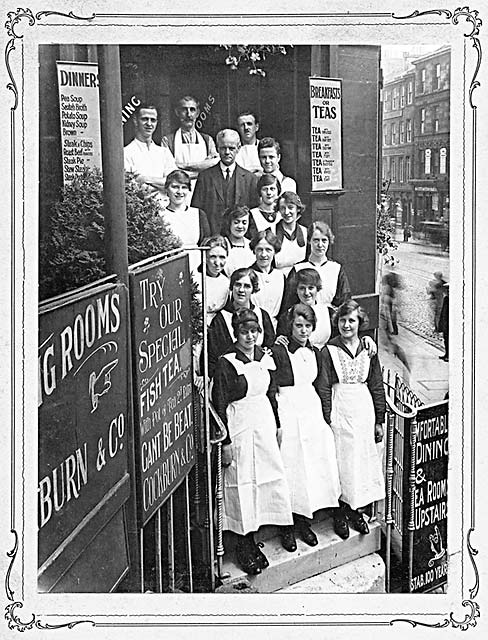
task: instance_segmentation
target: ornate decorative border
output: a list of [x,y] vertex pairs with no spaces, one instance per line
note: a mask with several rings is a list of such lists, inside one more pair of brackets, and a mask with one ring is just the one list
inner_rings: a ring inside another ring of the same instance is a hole
[[[473,294],[472,322],[473,374],[471,389],[471,427],[472,497],[470,508],[470,526],[466,536],[466,545],[475,576],[475,584],[469,591],[470,598],[462,601],[462,606],[469,609],[463,620],[457,620],[453,614],[434,624],[405,618],[362,622],[358,621],[314,622],[300,621],[300,626],[391,626],[397,623],[406,623],[413,627],[445,628],[450,626],[463,631],[476,626],[481,610],[475,600],[479,591],[479,574],[475,559],[478,552],[471,544],[471,537],[475,529],[474,473],[475,461],[475,431],[474,396],[476,384],[475,349],[476,308]],[[16,149],[13,142],[16,124],[16,113],[19,103],[19,91],[10,63],[10,56],[16,49],[16,45],[23,46],[23,35],[16,31],[23,18],[27,20],[29,26],[34,26],[43,19],[54,16],[80,21],[84,24],[93,23],[98,18],[119,18],[168,19],[164,14],[110,14],[96,13],[89,16],[78,16],[72,12],[40,11],[35,14],[29,9],[19,9],[7,13],[5,28],[9,37],[5,49],[5,64],[10,80],[6,87],[13,95],[13,104],[11,108],[11,140],[12,144],[10,156],[11,170],[11,239],[16,239],[15,188]],[[469,98],[473,119],[473,135],[472,214],[473,238],[476,238],[476,176],[477,108],[474,102],[474,90],[481,86],[478,78],[482,56],[479,32],[482,23],[477,10],[471,10],[467,7],[457,7],[454,11],[446,9],[416,10],[405,17],[391,13],[354,13],[278,14],[266,17],[349,18],[369,17],[374,19],[385,18],[400,21],[410,20],[429,15],[441,16],[457,26],[461,18],[471,25],[471,31],[463,34],[477,51],[477,62],[469,88]],[[10,583],[11,574],[19,549],[19,538],[16,528],[15,499],[15,456],[16,424],[15,405],[12,401],[11,418],[11,439],[12,449],[11,472],[11,532],[14,537],[13,548],[6,553],[10,560],[5,577],[5,589],[8,602],[5,608],[5,617],[9,629],[21,632],[32,629],[70,629],[82,624],[89,624],[100,627],[142,627],[177,626],[177,623],[104,623],[91,620],[78,620],[56,625],[47,624],[34,615],[25,623],[16,612],[24,606],[21,600],[16,599]],[[12,386],[11,399],[15,397],[16,372],[15,356],[19,343],[24,350],[24,335],[19,337],[16,328],[15,304],[13,304],[11,314],[11,380]],[[15,272],[16,258],[14,241],[11,260],[11,300],[16,300],[16,289]],[[173,15],[172,18],[198,19],[219,17],[235,20],[236,15],[201,14],[197,15]],[[183,623],[187,626],[232,626],[233,623],[223,623],[213,616],[211,622]],[[476,271],[477,265],[476,244],[473,242],[472,263],[473,293],[476,293]],[[285,626],[296,622],[285,623],[281,614],[280,621],[259,622],[259,626]],[[251,621],[239,624],[252,627],[255,623]],[[255,18],[260,14],[249,14],[242,17]],[[216,27],[215,22],[201,26]],[[240,21],[231,26],[242,26]],[[168,27],[181,25],[164,24]]]

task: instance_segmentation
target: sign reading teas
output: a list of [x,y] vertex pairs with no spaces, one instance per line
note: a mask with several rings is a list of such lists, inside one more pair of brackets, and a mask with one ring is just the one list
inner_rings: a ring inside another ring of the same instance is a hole
[[310,116],[311,130],[311,153],[312,191],[331,190],[342,190],[342,87],[341,80],[335,79],[310,77],[309,82]]
[[87,167],[93,167],[101,169],[101,150],[100,127],[98,65],[90,63],[68,62],[57,62],[58,85],[59,95],[61,131],[64,185],[70,184]]
[[42,590],[51,590],[61,575],[66,576],[71,562],[76,564],[76,590],[98,590],[95,578],[86,574],[87,584],[81,584],[80,580],[91,560],[87,558],[85,566],[79,559],[90,544],[93,554],[97,536],[110,521],[110,537],[120,539],[122,545],[117,551],[119,562],[114,562],[103,577],[107,582],[100,590],[109,590],[117,581],[124,570],[125,547],[122,516],[116,516],[129,495],[128,454],[127,442],[129,433],[127,344],[128,340],[128,302],[127,289],[121,285],[105,284],[41,306],[39,316],[38,387],[39,442],[38,467],[38,539],[39,585]]
[[194,443],[192,388],[191,308],[191,284],[187,254],[180,254],[171,258],[161,260],[148,266],[131,268],[130,287],[133,343],[135,426],[138,460],[138,503],[140,523],[142,527],[178,486],[193,466],[195,457]]

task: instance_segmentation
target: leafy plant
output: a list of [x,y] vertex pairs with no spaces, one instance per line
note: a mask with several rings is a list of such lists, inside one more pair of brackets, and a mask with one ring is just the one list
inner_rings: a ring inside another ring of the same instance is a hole
[[267,56],[279,54],[283,55],[287,55],[287,47],[282,45],[218,45],[227,52],[227,56],[225,62],[232,70],[236,70],[246,64],[249,75],[259,75],[265,78],[266,72],[263,68],[263,64]]
[[[103,200],[103,184],[100,170],[89,169],[62,190],[60,200],[54,203],[49,214],[49,228],[41,235],[39,250],[39,298],[43,300],[75,289],[95,281],[107,275],[105,262]],[[163,217],[159,215],[159,205],[149,194],[147,187],[137,182],[132,174],[126,172],[125,183],[129,265],[147,258],[181,246],[181,240],[174,235]],[[198,341],[202,334],[202,315],[195,284],[192,288],[192,333],[194,340]]]
[[376,224],[376,242],[377,252],[383,256],[384,263],[392,265],[397,261],[391,252],[397,249],[398,245],[394,238],[395,228],[395,224],[392,220],[388,211],[387,208],[381,205],[377,205]]

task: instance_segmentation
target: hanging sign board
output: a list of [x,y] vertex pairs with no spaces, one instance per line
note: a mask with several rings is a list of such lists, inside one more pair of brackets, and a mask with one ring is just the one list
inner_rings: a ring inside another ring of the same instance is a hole
[[179,485],[193,466],[195,457],[193,424],[191,318],[191,282],[187,254],[181,253],[173,257],[153,262],[148,266],[132,267],[130,274],[130,293],[134,380],[134,399],[138,504],[140,526],[144,525]]
[[81,62],[58,62],[57,67],[62,149],[62,157],[64,184],[69,184],[88,167],[95,167],[101,169],[101,148],[99,98],[99,77],[97,64]]
[[[110,591],[129,567],[122,507],[129,497],[130,483],[128,468],[128,435],[131,429],[129,412],[128,323],[128,293],[124,285],[106,284],[82,290],[56,302],[41,305],[39,316],[38,385],[38,539],[39,589],[43,591],[59,590],[74,591]],[[103,571],[92,573],[93,566],[101,567],[107,557],[112,558]]]
[[342,170],[342,80],[335,79],[311,77],[309,81],[311,144],[312,191],[339,190],[343,189]]
[[[406,587],[406,591],[418,593],[431,591],[447,582],[448,562],[447,542],[448,450],[448,400],[437,404],[419,408],[417,415],[417,435],[415,447],[415,491],[414,514],[413,555],[412,580]],[[403,539],[404,575],[408,576],[408,544],[404,544],[408,537],[408,528],[409,516],[405,511],[403,520],[404,526]],[[408,495],[404,495],[404,507],[409,511],[410,501]],[[406,458],[405,470],[410,470],[410,453]],[[404,480],[404,486],[408,493],[408,483]],[[411,453],[411,447],[406,448]]]

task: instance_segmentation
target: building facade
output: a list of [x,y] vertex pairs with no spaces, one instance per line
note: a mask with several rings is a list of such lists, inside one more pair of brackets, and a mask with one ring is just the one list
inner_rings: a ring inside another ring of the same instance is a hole
[[426,223],[448,224],[449,219],[450,95],[450,47],[445,46],[432,53],[416,58],[412,63],[412,68],[401,76],[385,83],[383,89],[383,106],[382,177],[388,192],[390,210],[400,225],[411,224],[417,229],[425,228]]

